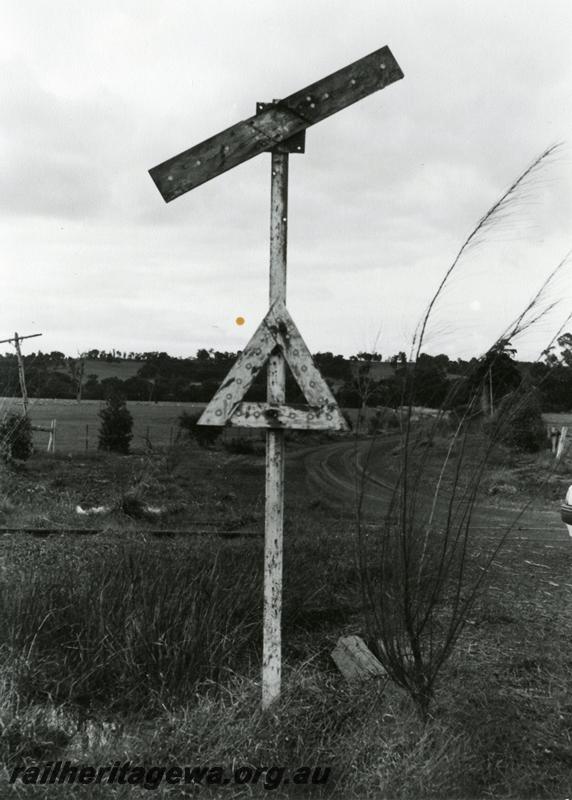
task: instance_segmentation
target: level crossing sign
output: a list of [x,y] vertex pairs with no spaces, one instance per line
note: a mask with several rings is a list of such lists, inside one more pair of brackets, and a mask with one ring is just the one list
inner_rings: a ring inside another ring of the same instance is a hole
[[[348,427],[332,393],[313,362],[311,355],[286,307],[287,215],[289,153],[305,153],[305,133],[308,128],[377,91],[403,78],[403,73],[389,47],[385,46],[283,99],[257,104],[256,113],[151,169],[150,174],[164,200],[168,202],[248,160],[265,152],[271,152],[271,183],[269,311],[201,416],[199,424],[266,428],[266,474],[262,706],[267,709],[280,695],[281,673],[282,544],[283,538],[284,494],[285,429],[343,430]],[[308,403],[302,408],[287,404],[285,394],[285,365],[290,368]],[[246,402],[245,394],[265,364],[267,368],[267,403]]]

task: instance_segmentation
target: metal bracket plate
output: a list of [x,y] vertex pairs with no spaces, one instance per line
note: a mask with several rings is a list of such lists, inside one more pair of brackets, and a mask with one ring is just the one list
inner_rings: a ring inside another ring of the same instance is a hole
[[[284,140],[279,144],[269,149],[268,152],[291,153],[303,154],[305,151],[305,138],[306,131],[303,130]],[[260,114],[270,108],[279,107],[281,101],[276,99],[271,102],[257,102],[256,107],[256,114]]]

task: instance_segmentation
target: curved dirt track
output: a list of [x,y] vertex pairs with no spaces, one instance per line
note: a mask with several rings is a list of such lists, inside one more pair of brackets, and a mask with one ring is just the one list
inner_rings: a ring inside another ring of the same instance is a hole
[[[396,473],[390,466],[392,455],[399,443],[399,436],[392,435],[376,439],[346,440],[313,448],[300,453],[306,472],[306,478],[310,491],[335,510],[355,513],[357,492],[362,491],[362,509],[364,518],[369,522],[380,522],[387,509]],[[560,503],[555,503],[553,509],[543,509],[532,505],[516,523],[514,536],[551,545],[558,544],[572,546],[565,528],[560,519]],[[486,533],[499,533],[516,519],[518,509],[495,505],[487,506],[482,504],[475,512],[472,527]],[[382,460],[386,464],[385,471],[381,464]]]

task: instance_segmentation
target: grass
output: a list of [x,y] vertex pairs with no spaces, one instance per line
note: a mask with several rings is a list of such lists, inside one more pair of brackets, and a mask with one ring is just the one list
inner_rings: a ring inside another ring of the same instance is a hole
[[[40,702],[46,699],[89,708],[104,704],[108,710],[153,710],[156,705],[190,697],[198,684],[207,681],[217,683],[222,677],[221,670],[238,666],[251,639],[258,637],[259,570],[251,571],[236,563],[236,554],[227,549],[213,552],[211,548],[193,547],[182,560],[180,549],[163,543],[130,543],[91,553],[93,559],[86,570],[85,547],[48,564],[20,569],[3,583],[0,598],[0,641],[14,659],[11,670],[18,695],[23,702]],[[4,669],[11,669],[9,657]]]
[[[423,729],[408,698],[389,683],[379,682],[349,687],[335,672],[320,667],[310,645],[306,659],[294,666],[291,652],[286,664],[284,689],[280,704],[268,715],[258,708],[260,687],[257,674],[229,674],[222,692],[203,692],[191,700],[150,715],[95,716],[79,721],[71,709],[47,703],[17,706],[14,690],[5,691],[1,712],[3,757],[9,765],[70,758],[74,763],[110,764],[117,760],[150,765],[248,765],[253,768],[282,764],[292,770],[302,765],[330,766],[330,784],[315,787],[311,796],[398,798],[550,798],[567,796],[571,788],[570,774],[572,717],[569,678],[571,618],[564,611],[570,601],[569,591],[552,591],[550,597],[516,591],[503,585],[500,593],[493,589],[476,610],[438,693],[434,715]],[[200,787],[209,796],[237,797],[264,794],[269,790],[262,785],[250,787]],[[81,788],[60,786],[43,789],[28,787],[27,797],[67,797],[81,795]],[[123,796],[119,787],[87,788],[86,797]],[[181,797],[183,789],[160,786],[158,797]],[[521,574],[529,591],[534,585],[534,576],[525,570]],[[293,796],[287,786],[272,789],[276,797]],[[146,796],[146,790],[133,788],[131,796]],[[550,563],[555,567],[562,559],[562,553]]]
[[[489,590],[476,606],[437,687],[433,714],[423,729],[409,698],[391,683],[377,682],[350,687],[337,672],[329,655],[340,634],[364,634],[358,575],[348,521],[329,510],[327,495],[321,495],[318,508],[296,461],[287,476],[284,608],[284,690],[280,703],[267,714],[260,712],[260,635],[262,544],[259,540],[177,536],[157,541],[145,534],[145,522],[129,520],[117,513],[110,531],[90,537],[57,536],[46,539],[15,534],[0,536],[0,672],[3,681],[0,705],[0,754],[6,767],[57,760],[107,765],[117,760],[149,765],[285,766],[319,765],[332,768],[329,783],[297,788],[299,794],[351,798],[563,798],[571,792],[572,706],[569,670],[572,662],[571,551],[554,539],[510,542],[496,561]],[[223,450],[203,451],[190,445],[177,450],[130,456],[35,456],[18,472],[3,476],[6,520],[50,514],[81,497],[102,503],[134,485],[144,486],[144,497],[154,502],[188,500],[179,520],[184,529],[192,518],[209,518],[217,528],[232,518],[255,516],[247,525],[262,526],[263,457],[230,455]],[[147,797],[150,790],[138,787],[16,786],[15,797]],[[259,796],[270,790],[257,786],[201,786],[208,797]],[[154,791],[157,797],[195,796],[197,788],[162,785]],[[510,481],[526,463],[516,458],[504,477]],[[271,788],[276,797],[293,797],[293,786]]]

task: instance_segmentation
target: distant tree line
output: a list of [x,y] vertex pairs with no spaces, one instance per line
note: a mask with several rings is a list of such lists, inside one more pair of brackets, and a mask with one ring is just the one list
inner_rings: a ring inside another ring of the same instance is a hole
[[[475,386],[481,385],[483,412],[492,408],[524,378],[536,389],[543,411],[570,411],[572,407],[572,334],[566,332],[543,356],[543,360],[535,363],[519,363],[509,342],[500,342],[480,359],[452,360],[445,354],[435,355],[421,354],[415,364],[409,363],[403,350],[384,360],[379,353],[360,352],[348,358],[328,352],[315,353],[314,361],[330,385],[339,402],[346,407],[379,406],[399,407],[405,396],[412,396],[416,405],[437,408],[444,404],[450,407],[462,406],[474,391]],[[241,352],[224,352],[202,348],[191,358],[173,357],[162,351],[138,353],[119,351],[91,350],[73,359],[58,351],[23,356],[29,397],[104,399],[118,392],[128,400],[149,401],[208,402]],[[0,395],[20,396],[16,354],[7,353],[0,357]],[[101,378],[88,368],[93,361],[114,362],[120,375],[122,362],[141,361],[136,374],[123,379],[117,376]],[[266,396],[266,371],[262,370],[247,395],[251,400],[264,400]],[[291,403],[303,402],[303,397],[292,375],[287,371],[287,397]]]

